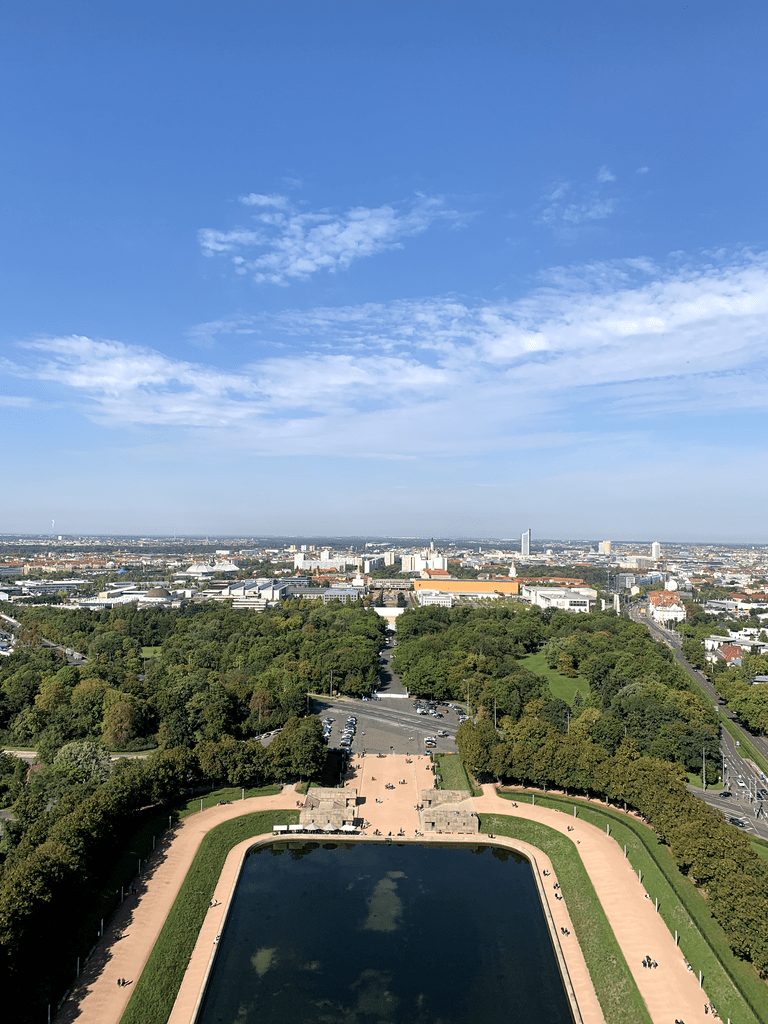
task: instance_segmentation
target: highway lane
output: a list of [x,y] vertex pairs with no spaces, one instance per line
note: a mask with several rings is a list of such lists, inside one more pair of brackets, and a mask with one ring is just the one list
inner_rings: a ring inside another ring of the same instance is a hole
[[630,609],[630,616],[635,622],[639,622],[647,627],[653,638],[666,644],[672,651],[674,656],[680,665],[718,706],[718,712],[728,718],[735,728],[744,738],[749,740],[764,757],[768,758],[768,738],[754,734],[745,728],[738,720],[737,716],[728,708],[724,706],[719,706],[720,697],[713,686],[710,679],[703,671],[693,668],[682,653],[680,636],[652,622],[645,616],[639,613],[638,608],[633,605]]
[[[725,791],[731,793],[731,797],[722,797],[716,792],[709,790],[705,791],[689,786],[689,790],[710,805],[722,811],[728,816],[745,821],[747,831],[768,840],[768,784],[759,768],[742,755],[737,743],[725,729],[720,727],[720,743],[723,762]],[[760,752],[768,757],[768,741],[746,731],[730,710],[719,705],[719,697],[708,677],[701,671],[693,668],[682,653],[680,636],[661,627],[640,612],[638,606],[634,605],[630,607],[630,616],[633,620],[646,626],[654,639],[664,643],[671,649],[676,660],[686,672],[713,701],[713,706],[718,713],[729,718],[737,732],[749,739]],[[740,787],[739,778],[745,784]]]

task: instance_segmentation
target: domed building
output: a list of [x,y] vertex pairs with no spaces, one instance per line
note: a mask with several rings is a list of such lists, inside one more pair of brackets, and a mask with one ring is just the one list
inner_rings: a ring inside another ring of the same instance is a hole
[[151,587],[140,599],[140,604],[165,605],[170,604],[172,600],[172,596],[169,590],[164,587]]

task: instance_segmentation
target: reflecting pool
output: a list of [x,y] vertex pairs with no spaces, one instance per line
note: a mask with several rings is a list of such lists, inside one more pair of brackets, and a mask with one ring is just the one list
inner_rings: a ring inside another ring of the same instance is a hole
[[486,845],[459,845],[310,842],[272,845],[251,850],[245,862],[199,1019],[202,1024],[472,1024],[485,1021],[548,1024],[573,1024],[529,862],[512,851]]

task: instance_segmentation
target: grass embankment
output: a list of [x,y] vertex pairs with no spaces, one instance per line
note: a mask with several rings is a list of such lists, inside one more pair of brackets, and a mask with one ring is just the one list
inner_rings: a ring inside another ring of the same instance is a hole
[[554,697],[561,699],[572,705],[574,696],[578,689],[585,698],[590,692],[589,683],[585,677],[568,678],[559,674],[555,669],[550,669],[545,660],[544,655],[541,651],[520,660],[520,664],[537,675],[545,676],[549,683],[550,689]]
[[755,853],[764,860],[768,860],[768,841],[762,839],[758,837],[751,837],[750,844]]
[[249,837],[271,832],[274,824],[293,824],[298,822],[298,811],[282,810],[255,812],[226,822],[211,830],[203,840],[141,975],[121,1020],[121,1024],[166,1024],[170,1014],[226,857],[232,848]]
[[[175,806],[175,817],[181,819],[191,814],[201,810],[201,799],[203,809],[216,805],[223,801],[232,802],[242,800],[243,789],[239,787],[230,787],[213,790],[190,798]],[[282,791],[281,786],[273,784],[267,786],[252,788],[245,787],[245,798],[276,795]]]
[[[678,932],[681,951],[696,972],[702,970],[704,988],[724,1021],[729,1017],[740,1024],[759,1024],[768,1019],[768,990],[753,968],[733,954],[724,931],[712,916],[707,903],[691,880],[681,874],[668,848],[662,844],[654,832],[636,819],[619,811],[563,796],[535,793],[535,805],[549,807],[572,815],[574,806],[579,819],[594,825],[604,831],[610,824],[610,834],[622,847],[626,845],[628,858],[635,871],[642,871],[642,884],[652,898],[659,900],[659,911],[671,933]],[[509,791],[501,795],[519,802],[531,802],[531,792]]]
[[482,814],[480,818],[480,832],[512,837],[527,842],[544,852],[552,861],[586,963],[607,1024],[650,1024],[651,1019],[583,864],[572,842],[555,830],[536,822],[492,814]]
[[440,777],[437,785],[437,789],[449,790],[466,791],[470,794],[476,796],[482,795],[482,790],[473,785],[458,754],[450,753],[446,754],[433,754],[433,760],[437,767],[437,773]]
[[760,771],[768,777],[768,761],[757,749],[743,731],[739,729],[733,721],[720,710],[718,714],[720,725],[725,728],[734,740],[739,743],[739,752],[742,757],[748,757],[759,767]]

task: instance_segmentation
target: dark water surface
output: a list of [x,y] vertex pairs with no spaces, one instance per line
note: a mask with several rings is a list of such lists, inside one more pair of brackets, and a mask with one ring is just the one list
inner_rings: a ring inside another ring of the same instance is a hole
[[326,842],[278,844],[251,851],[246,859],[201,1014],[200,1024],[475,1024],[479,1022],[521,1022],[541,1024],[573,1024],[529,862],[510,851],[484,845],[468,846]]

